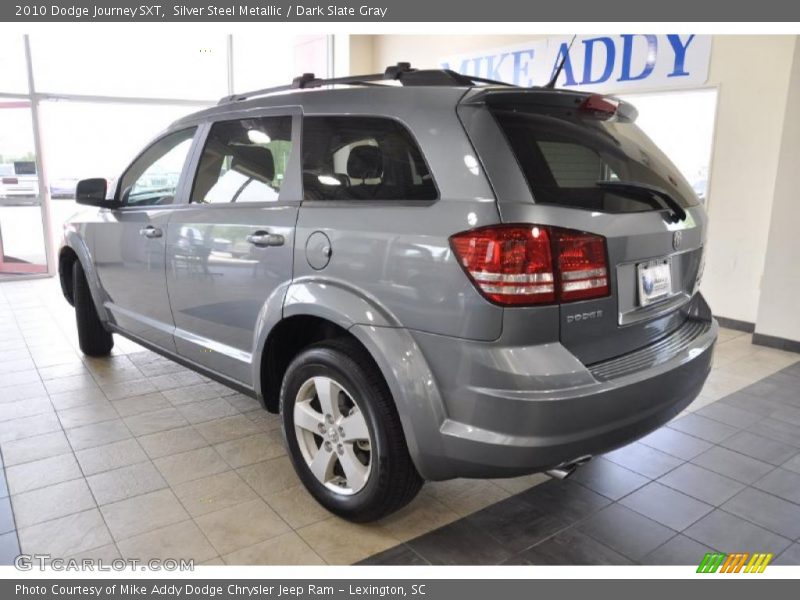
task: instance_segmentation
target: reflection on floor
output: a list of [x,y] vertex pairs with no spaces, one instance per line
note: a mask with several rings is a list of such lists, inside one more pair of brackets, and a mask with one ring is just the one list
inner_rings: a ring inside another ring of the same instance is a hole
[[340,520],[321,509],[301,487],[284,452],[277,418],[262,411],[255,401],[200,376],[118,337],[113,356],[107,359],[87,359],[77,352],[73,316],[54,280],[1,282],[0,286],[0,444],[9,491],[0,483],[0,564],[11,562],[18,550],[62,557],[192,558],[199,564],[353,563],[361,561],[387,563],[604,563],[697,561],[703,549],[783,552],[779,559],[798,564],[800,505],[800,356],[751,345],[748,335],[724,329],[707,386],[685,415],[640,442],[596,460],[563,483],[538,475],[506,480],[464,480],[427,484],[412,505],[379,523],[358,526]]
[[774,563],[800,565],[800,449],[800,362],[787,368],[673,421],[666,427],[633,444],[592,461],[567,481],[550,481],[492,505],[458,521],[365,560],[366,564],[650,564],[698,565],[706,552],[771,552],[777,557]]

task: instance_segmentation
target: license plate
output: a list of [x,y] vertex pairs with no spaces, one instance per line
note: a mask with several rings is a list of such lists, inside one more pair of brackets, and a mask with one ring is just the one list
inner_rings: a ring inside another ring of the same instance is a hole
[[672,295],[671,268],[670,259],[661,259],[637,265],[637,271],[639,302],[640,306],[646,306]]

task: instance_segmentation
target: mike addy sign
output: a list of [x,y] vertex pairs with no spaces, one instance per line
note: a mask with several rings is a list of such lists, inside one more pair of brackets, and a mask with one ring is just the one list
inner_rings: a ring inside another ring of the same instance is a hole
[[660,89],[703,85],[707,80],[711,49],[711,36],[670,34],[666,35],[636,34],[577,36],[568,53],[572,36],[552,37],[517,45],[450,56],[440,59],[441,66],[467,75],[498,80],[523,86],[543,85],[550,80],[557,66],[566,55],[563,69],[557,81],[557,87],[603,91],[624,91],[636,89]]

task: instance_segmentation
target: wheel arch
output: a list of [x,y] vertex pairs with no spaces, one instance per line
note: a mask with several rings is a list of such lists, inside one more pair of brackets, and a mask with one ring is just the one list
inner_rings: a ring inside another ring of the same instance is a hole
[[62,293],[69,304],[74,306],[73,266],[75,262],[79,260],[77,253],[70,246],[63,246],[59,253],[58,267],[59,279]]
[[398,325],[391,315],[380,306],[346,288],[324,282],[303,282],[290,286],[286,293],[281,318],[275,320],[271,328],[262,334],[263,342],[257,346],[261,350],[254,362],[254,379],[256,393],[270,412],[278,413],[280,386],[286,369],[293,358],[306,346],[333,337],[347,337],[356,341],[371,358],[391,391],[402,425],[411,456],[420,474],[427,479],[441,479],[437,457],[441,448],[439,428],[445,419],[445,411],[435,378],[411,333]]
[[110,316],[103,303],[103,291],[91,254],[84,238],[77,230],[73,229],[66,232],[63,244],[59,251],[58,264],[59,279],[63,295],[70,304],[74,305],[73,290],[73,280],[72,271],[74,263],[78,261],[81,265],[85,274],[98,315],[101,321],[108,322]]
[[279,413],[279,395],[283,377],[289,364],[302,350],[310,345],[323,340],[342,337],[354,338],[344,327],[330,320],[311,314],[296,314],[282,319],[272,328],[266,339],[259,363],[257,391],[267,410],[273,413]]
[[[372,320],[379,324],[388,324],[392,319],[385,309],[358,292],[338,282],[320,278],[300,278],[275,291],[264,304],[254,336],[254,347],[252,380],[255,394],[271,412],[278,412],[278,394],[283,372],[297,352],[307,345],[330,337],[346,335],[349,329],[355,324]],[[292,356],[283,356],[280,352],[281,348]]]

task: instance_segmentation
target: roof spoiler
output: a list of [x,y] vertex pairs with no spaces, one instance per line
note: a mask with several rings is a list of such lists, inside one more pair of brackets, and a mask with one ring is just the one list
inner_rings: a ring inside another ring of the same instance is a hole
[[477,91],[473,94],[469,95],[461,102],[465,105],[486,105],[501,108],[513,108],[522,109],[539,107],[543,108],[582,111],[591,116],[607,118],[614,115],[627,122],[634,122],[638,116],[638,111],[633,105],[618,98],[595,93],[573,90],[555,89],[542,86],[527,88],[499,89],[495,88]]

